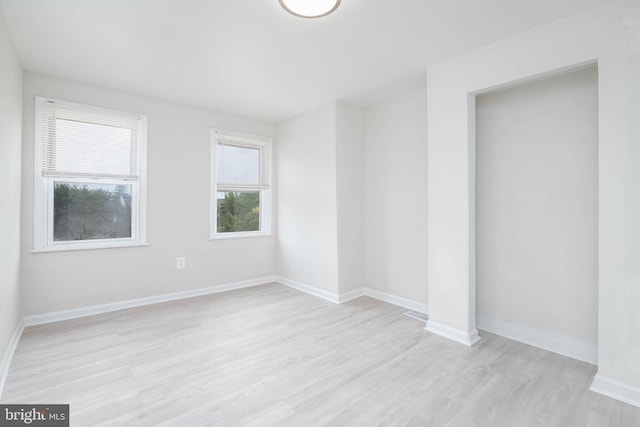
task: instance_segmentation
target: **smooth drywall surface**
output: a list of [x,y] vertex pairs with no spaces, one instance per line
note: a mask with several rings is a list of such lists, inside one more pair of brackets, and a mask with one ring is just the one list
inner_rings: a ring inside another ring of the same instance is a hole
[[588,62],[597,60],[606,25],[604,14],[611,9],[610,4],[519,33],[427,69],[428,91],[428,198],[428,237],[430,321],[436,324],[445,325],[463,335],[476,335],[475,302],[475,110],[473,94]]
[[[186,106],[148,97],[134,95],[56,78],[26,73],[24,83],[24,105],[22,267],[26,314],[37,314],[205,287],[271,276],[275,269],[275,237],[267,237],[217,240],[208,240],[209,232],[210,128],[218,128],[258,135],[274,136],[275,126],[259,121]],[[33,243],[33,158],[34,136],[34,98],[38,95],[120,110],[148,114],[148,232],[150,247],[40,253],[30,253]],[[186,257],[186,269],[176,269],[176,257]]]
[[599,232],[598,379],[619,391],[607,391],[611,395],[626,393],[630,400],[640,405],[640,264],[640,192],[637,187],[640,180],[640,121],[638,117],[640,105],[640,6],[636,1],[615,1],[523,32],[488,45],[428,69],[429,165],[428,173],[429,215],[429,315],[439,324],[468,333],[475,329],[475,260],[474,181],[472,173],[475,160],[473,150],[475,144],[474,107],[469,95],[594,61],[598,62],[599,139]]
[[364,114],[361,109],[341,102],[336,102],[336,154],[337,218],[339,285],[340,294],[358,289],[363,288],[363,224],[364,148]]
[[0,11],[0,183],[0,254],[0,364],[22,314],[19,283],[20,259],[20,235],[21,161],[22,94],[22,69],[13,47],[2,13]]
[[331,103],[278,124],[277,131],[278,148],[276,155],[277,172],[277,231],[278,245],[277,268],[278,275],[290,280],[336,294],[339,294],[338,269],[336,171],[336,127],[335,122],[336,103]]
[[640,180],[640,75],[640,4],[636,1],[615,2],[616,7],[605,22],[609,25],[599,63],[599,108],[600,112],[599,167],[599,280],[598,378],[635,387],[635,405],[640,406],[640,223],[640,193],[638,184]]
[[597,357],[598,193],[598,149],[597,68],[591,67],[584,70],[479,96],[476,100],[476,294],[478,328],[496,333],[511,331],[509,338],[517,339],[584,360],[595,362]]
[[365,180],[364,251],[365,257],[364,278],[367,287],[425,304],[427,299],[427,88],[409,92],[371,106],[366,111]]

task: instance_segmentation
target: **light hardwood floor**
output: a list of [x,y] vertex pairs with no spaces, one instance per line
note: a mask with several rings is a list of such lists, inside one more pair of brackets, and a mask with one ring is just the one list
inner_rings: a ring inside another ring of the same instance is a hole
[[481,333],[482,340],[471,349],[424,331],[424,323],[402,315],[404,309],[364,297],[339,306],[275,283],[241,290],[105,314],[26,329],[16,351],[3,398],[3,403],[70,403],[72,426],[411,426],[640,426],[640,409],[588,391],[596,367],[487,333]]

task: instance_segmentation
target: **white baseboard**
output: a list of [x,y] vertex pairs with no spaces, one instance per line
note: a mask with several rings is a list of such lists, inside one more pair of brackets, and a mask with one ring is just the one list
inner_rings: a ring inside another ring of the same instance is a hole
[[340,294],[338,297],[340,305],[341,304],[355,299],[366,295],[366,291],[365,288],[360,288],[346,293]]
[[279,283],[295,289],[331,302],[336,304],[340,304],[340,295],[312,286],[290,279],[283,277],[278,276],[275,281]]
[[384,292],[380,291],[370,288],[364,288],[364,295],[395,305],[406,308],[410,310],[418,312],[427,315],[428,313],[428,308],[427,304],[422,303],[402,297]]
[[21,318],[16,327],[3,356],[2,361],[0,365],[0,399],[3,393],[4,387],[10,368],[13,357],[14,354],[25,327],[24,321]]
[[468,346],[472,346],[480,340],[477,329],[468,332],[440,323],[428,320],[426,325],[425,330],[449,339],[455,342]]
[[276,282],[337,304],[345,303],[362,296],[368,296],[392,304],[422,313],[427,314],[427,305],[408,299],[369,288],[361,288],[342,294],[338,294],[327,291],[286,278],[277,276],[271,276],[221,285],[128,300],[53,312],[24,316],[24,326],[32,326],[79,318],[94,315],[159,303],[200,296]]
[[282,284],[309,294],[337,304],[341,304],[363,296],[370,297],[388,303],[409,309],[424,314],[428,314],[428,308],[427,304],[422,303],[395,295],[365,287],[360,288],[346,293],[338,294],[334,293],[290,279],[283,277],[277,277],[276,281]]
[[594,378],[589,390],[635,406],[640,408],[640,389],[628,385],[605,377],[598,372]]
[[578,360],[597,365],[597,343],[592,343],[584,341],[568,336],[552,332],[536,330],[519,324],[513,324],[498,320],[486,318],[478,316],[477,321],[477,327],[482,330],[549,351]]
[[24,326],[32,326],[79,318],[88,316],[159,303],[206,295],[270,283],[277,281],[275,277],[264,277],[255,279],[214,286],[153,296],[85,307],[41,314],[24,316]]

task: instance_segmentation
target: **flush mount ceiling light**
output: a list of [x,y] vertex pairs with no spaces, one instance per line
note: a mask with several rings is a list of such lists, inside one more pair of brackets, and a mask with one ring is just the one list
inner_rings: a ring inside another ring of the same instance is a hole
[[337,9],[341,2],[341,0],[279,0],[282,7],[288,12],[298,17],[307,18],[319,18],[328,15]]

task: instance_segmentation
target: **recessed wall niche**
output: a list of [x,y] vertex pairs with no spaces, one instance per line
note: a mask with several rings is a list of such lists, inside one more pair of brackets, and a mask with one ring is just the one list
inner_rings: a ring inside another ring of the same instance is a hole
[[597,364],[598,246],[598,108],[597,67],[593,66],[485,93],[476,97],[476,317],[478,328],[592,363]]

